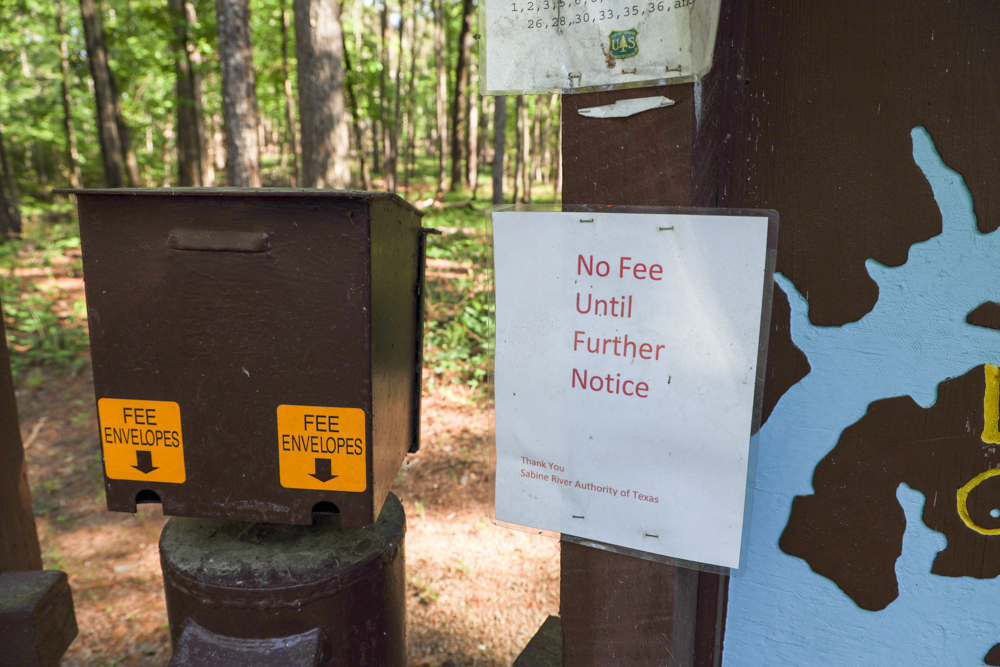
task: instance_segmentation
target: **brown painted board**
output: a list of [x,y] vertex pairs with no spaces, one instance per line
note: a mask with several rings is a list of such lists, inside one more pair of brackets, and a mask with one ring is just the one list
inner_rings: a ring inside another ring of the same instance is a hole
[[42,569],[41,554],[32,509],[27,473],[19,427],[19,422],[1,305],[0,306],[0,573]]
[[[603,205],[647,206],[689,206],[691,202],[691,148],[694,129],[693,84],[585,94],[563,97],[564,206]],[[604,666],[654,667],[692,665],[696,631],[695,624],[699,574],[693,571],[603,551],[563,541],[562,546],[560,615],[563,627],[563,654],[565,667]],[[675,106],[649,111],[627,118],[593,119],[578,115],[578,109],[611,104],[620,99],[662,95],[676,101]]]
[[[419,441],[420,306],[423,272],[421,213],[395,195],[346,191],[201,188],[197,189],[77,190],[95,386],[105,459],[106,494],[109,510],[134,512],[137,502],[161,502],[167,515],[309,525],[314,511],[339,511],[346,527],[363,527],[374,522],[404,455]],[[147,426],[151,408],[159,426]]]
[[815,325],[836,326],[858,320],[874,306],[879,290],[863,264],[869,257],[892,267],[905,263],[911,245],[941,233],[941,217],[929,185],[912,158],[911,128],[926,126],[947,164],[962,175],[972,194],[980,232],[990,232],[1000,226],[1000,188],[995,187],[1000,157],[989,138],[1000,130],[996,104],[1000,97],[1000,81],[992,74],[993,57],[1000,52],[999,14],[995,3],[922,0],[901,6],[886,3],[860,9],[847,3],[800,3],[772,0],[758,3],[724,2],[713,69],[701,85],[700,132],[694,149],[699,205],[778,209],[783,217],[777,269],[790,278],[802,294],[809,293],[810,319]]
[[10,572],[0,574],[0,667],[55,667],[77,634],[77,628],[70,589],[66,574],[57,571]]
[[[942,214],[927,177],[914,159],[913,128],[924,127],[942,161],[968,189],[976,219],[962,233],[992,233],[998,226],[1000,156],[995,149],[999,126],[1000,81],[994,71],[1000,44],[1000,11],[995,3],[934,0],[866,5],[771,1],[724,3],[713,69],[698,87],[697,131],[692,151],[692,203],[705,206],[775,208],[783,216],[777,266],[807,301],[809,322],[820,327],[839,327],[869,317],[878,300],[900,298],[880,290],[865,264],[869,258],[892,268],[913,260],[914,245],[942,233]],[[1000,566],[995,543],[963,522],[956,507],[956,492],[978,472],[995,467],[994,444],[983,438],[983,363],[997,363],[988,354],[938,379],[936,404],[919,408],[909,396],[873,396],[865,412],[846,418],[829,451],[802,479],[803,495],[779,499],[792,510],[781,512],[780,549],[804,562],[817,582],[864,611],[880,631],[872,634],[848,621],[827,638],[832,653],[817,653],[816,664],[846,655],[864,654],[867,643],[893,648],[908,627],[923,638],[932,624],[916,615],[895,614],[891,621],[880,611],[901,595],[895,572],[907,555],[902,539],[906,519],[896,494],[902,482],[927,497],[918,529],[932,529],[948,537],[918,574],[922,591],[961,577],[992,579]],[[764,413],[773,420],[780,396],[819,365],[796,348],[790,336],[788,300],[776,286]],[[764,664],[782,649],[765,639],[785,629],[759,612],[730,619],[730,631],[761,638],[752,656],[746,640],[732,659],[739,664]],[[940,274],[940,288],[960,300],[977,285],[993,285],[991,275],[944,271],[925,256],[920,258]],[[970,522],[995,528],[996,484],[986,480],[968,497]],[[1000,327],[996,294],[983,294],[987,301],[962,304],[964,323],[991,330]],[[976,631],[976,663],[1000,664],[1000,650],[988,648],[1000,634]],[[828,601],[796,579],[785,600],[797,595],[816,611]],[[969,627],[954,613],[940,622],[953,648]],[[972,586],[962,594],[971,618],[977,619],[988,606]],[[902,351],[871,364],[871,374],[909,372],[891,367]],[[936,654],[929,644],[920,664],[945,664],[956,656]],[[830,412],[834,402],[816,399],[809,409]],[[813,653],[814,637],[804,637],[798,645]],[[927,354],[915,364],[927,368],[937,361]],[[758,555],[757,561],[771,567],[775,560]],[[953,348],[969,348],[958,335]],[[874,316],[860,326],[875,326]]]

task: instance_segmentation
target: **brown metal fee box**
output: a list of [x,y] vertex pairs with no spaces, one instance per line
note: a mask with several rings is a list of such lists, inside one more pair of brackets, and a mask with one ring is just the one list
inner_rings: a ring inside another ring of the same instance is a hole
[[161,502],[167,515],[295,524],[311,524],[313,512],[339,511],[345,528],[374,524],[404,456],[418,447],[424,262],[424,236],[418,211],[397,196],[384,193],[312,190],[201,188],[197,189],[72,190],[78,201],[94,377],[109,510],[134,512],[138,502]]

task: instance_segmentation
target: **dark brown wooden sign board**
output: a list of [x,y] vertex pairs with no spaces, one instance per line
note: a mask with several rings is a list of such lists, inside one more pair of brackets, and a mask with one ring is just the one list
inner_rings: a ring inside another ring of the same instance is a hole
[[[814,325],[837,326],[862,318],[878,300],[878,286],[865,269],[868,257],[893,267],[905,262],[911,245],[941,233],[940,217],[929,185],[912,159],[911,129],[926,126],[946,163],[962,175],[972,194],[980,233],[993,232],[1000,219],[994,214],[1000,194],[996,179],[996,109],[1000,88],[991,73],[998,44],[996,6],[971,2],[928,2],[865,8],[836,3],[724,2],[712,72],[697,87],[682,85],[649,92],[677,99],[677,107],[621,120],[592,121],[578,116],[576,110],[638,95],[619,92],[564,97],[565,201],[571,203],[725,206],[778,209],[783,217],[777,267],[810,300],[809,318]],[[655,573],[641,573],[639,563],[607,556],[585,560],[580,546],[563,544],[562,614],[565,665],[720,665],[728,581],[713,574],[698,574],[694,655],[684,655],[670,644],[670,617],[691,612],[670,604],[674,598]],[[762,419],[767,420],[782,394],[810,371],[809,362],[789,336],[790,305],[784,293],[775,288]],[[646,585],[624,594],[619,583],[631,575],[644,579]],[[988,309],[968,316],[971,324],[995,321]],[[831,551],[813,560],[825,568],[841,557]],[[631,658],[614,658],[625,654],[627,641],[633,643]],[[984,664],[1000,664],[992,649]],[[877,511],[894,511],[892,502]],[[859,555],[866,563],[875,553]]]
[[105,458],[106,493],[109,510],[134,512],[137,502],[161,502],[167,515],[309,525],[314,511],[339,511],[346,528],[373,524],[404,456],[418,447],[422,327],[423,232],[418,211],[395,195],[338,190],[221,189],[68,190],[78,199],[95,387]]

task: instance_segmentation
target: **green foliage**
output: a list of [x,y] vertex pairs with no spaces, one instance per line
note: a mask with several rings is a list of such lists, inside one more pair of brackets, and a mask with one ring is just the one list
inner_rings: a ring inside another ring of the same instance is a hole
[[86,324],[86,307],[82,298],[67,299],[50,279],[54,277],[54,267],[59,264],[60,275],[79,276],[81,272],[78,235],[75,226],[54,225],[43,238],[29,234],[25,239],[10,242],[0,247],[0,293],[14,379],[24,376],[29,386],[41,378],[37,371],[45,366],[76,372],[83,367],[89,342]]
[[427,246],[428,267],[427,272],[424,363],[433,372],[429,383],[462,383],[479,390],[487,380],[491,369],[491,342],[494,308],[491,276],[488,271],[491,253],[491,241],[486,230],[484,212],[468,208],[453,208],[426,217],[425,226],[440,227],[443,234],[429,236]]
[[[84,304],[53,287],[53,266],[79,276],[79,239],[74,226],[63,222],[75,207],[69,199],[52,194],[52,188],[69,186],[69,149],[61,101],[62,63],[55,0],[0,0],[0,126],[18,187],[28,238],[0,244],[0,291],[14,368],[24,382],[41,381],[44,367],[78,368],[86,357],[87,339]],[[341,2],[341,19],[350,63],[349,82],[356,94],[358,124],[364,135],[365,158],[379,190],[380,170],[375,168],[374,152],[381,154],[385,126],[398,135],[399,185],[408,184],[407,197],[413,201],[437,196],[438,172],[437,137],[448,133],[436,117],[437,78],[434,39],[438,0],[353,0]],[[489,239],[482,210],[459,206],[466,201],[482,207],[490,195],[489,163],[494,139],[482,135],[478,200],[462,189],[445,194],[446,209],[429,212],[424,224],[446,230],[446,234],[429,237],[425,363],[433,384],[460,384],[480,391],[489,380],[493,309]],[[100,0],[98,4],[113,72],[144,186],[176,185],[176,102],[173,35],[167,0]],[[290,185],[284,79],[288,76],[295,97],[297,82],[294,19],[290,21],[286,46],[282,42],[282,9],[291,13],[292,0],[250,0],[258,106],[264,140],[262,175],[268,185]],[[70,111],[85,187],[101,187],[103,177],[87,54],[78,0],[60,0],[68,54]],[[221,86],[214,0],[190,0],[197,15],[187,34],[202,63],[194,65],[202,80],[202,108],[208,134],[223,137]],[[445,63],[449,114],[454,94],[462,0],[444,0]],[[550,96],[526,96],[527,120],[546,118],[545,144],[554,148],[559,111]],[[513,173],[517,122],[514,98],[507,100],[507,172]],[[406,177],[411,127],[415,141],[412,175]],[[387,6],[387,28],[383,39],[380,15]],[[535,185],[533,199],[553,187]],[[352,139],[353,169],[358,170],[357,151]],[[397,128],[395,111],[397,96],[402,108]],[[478,47],[472,48],[472,66],[478,64]],[[397,69],[402,77],[399,95],[396,90]],[[481,106],[485,119],[493,102]],[[225,184],[221,168],[215,184]],[[403,54],[398,52],[403,29]]]
[[414,575],[409,577],[409,584],[414,587],[420,604],[427,605],[438,600],[440,595],[433,587],[430,581],[424,582],[420,575]]
[[[51,200],[47,191],[60,172],[66,172],[67,151],[60,94],[61,68],[60,41],[55,22],[55,3],[51,0],[15,0],[0,3],[0,122],[11,163],[22,168],[14,169],[25,203],[30,204],[36,199]],[[93,108],[87,83],[88,71],[78,3],[62,0],[64,7],[63,23],[69,51],[71,112],[74,122],[84,136],[93,132]],[[96,142],[82,142],[80,160],[85,176],[100,181],[100,160]]]

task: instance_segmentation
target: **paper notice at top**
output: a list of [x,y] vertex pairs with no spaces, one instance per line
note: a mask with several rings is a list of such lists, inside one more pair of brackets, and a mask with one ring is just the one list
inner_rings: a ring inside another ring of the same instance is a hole
[[481,62],[485,62],[479,87],[483,94],[505,94],[527,92],[574,92],[686,82],[700,78],[710,69],[719,15],[721,0],[484,0],[480,19],[485,28],[481,41]]

